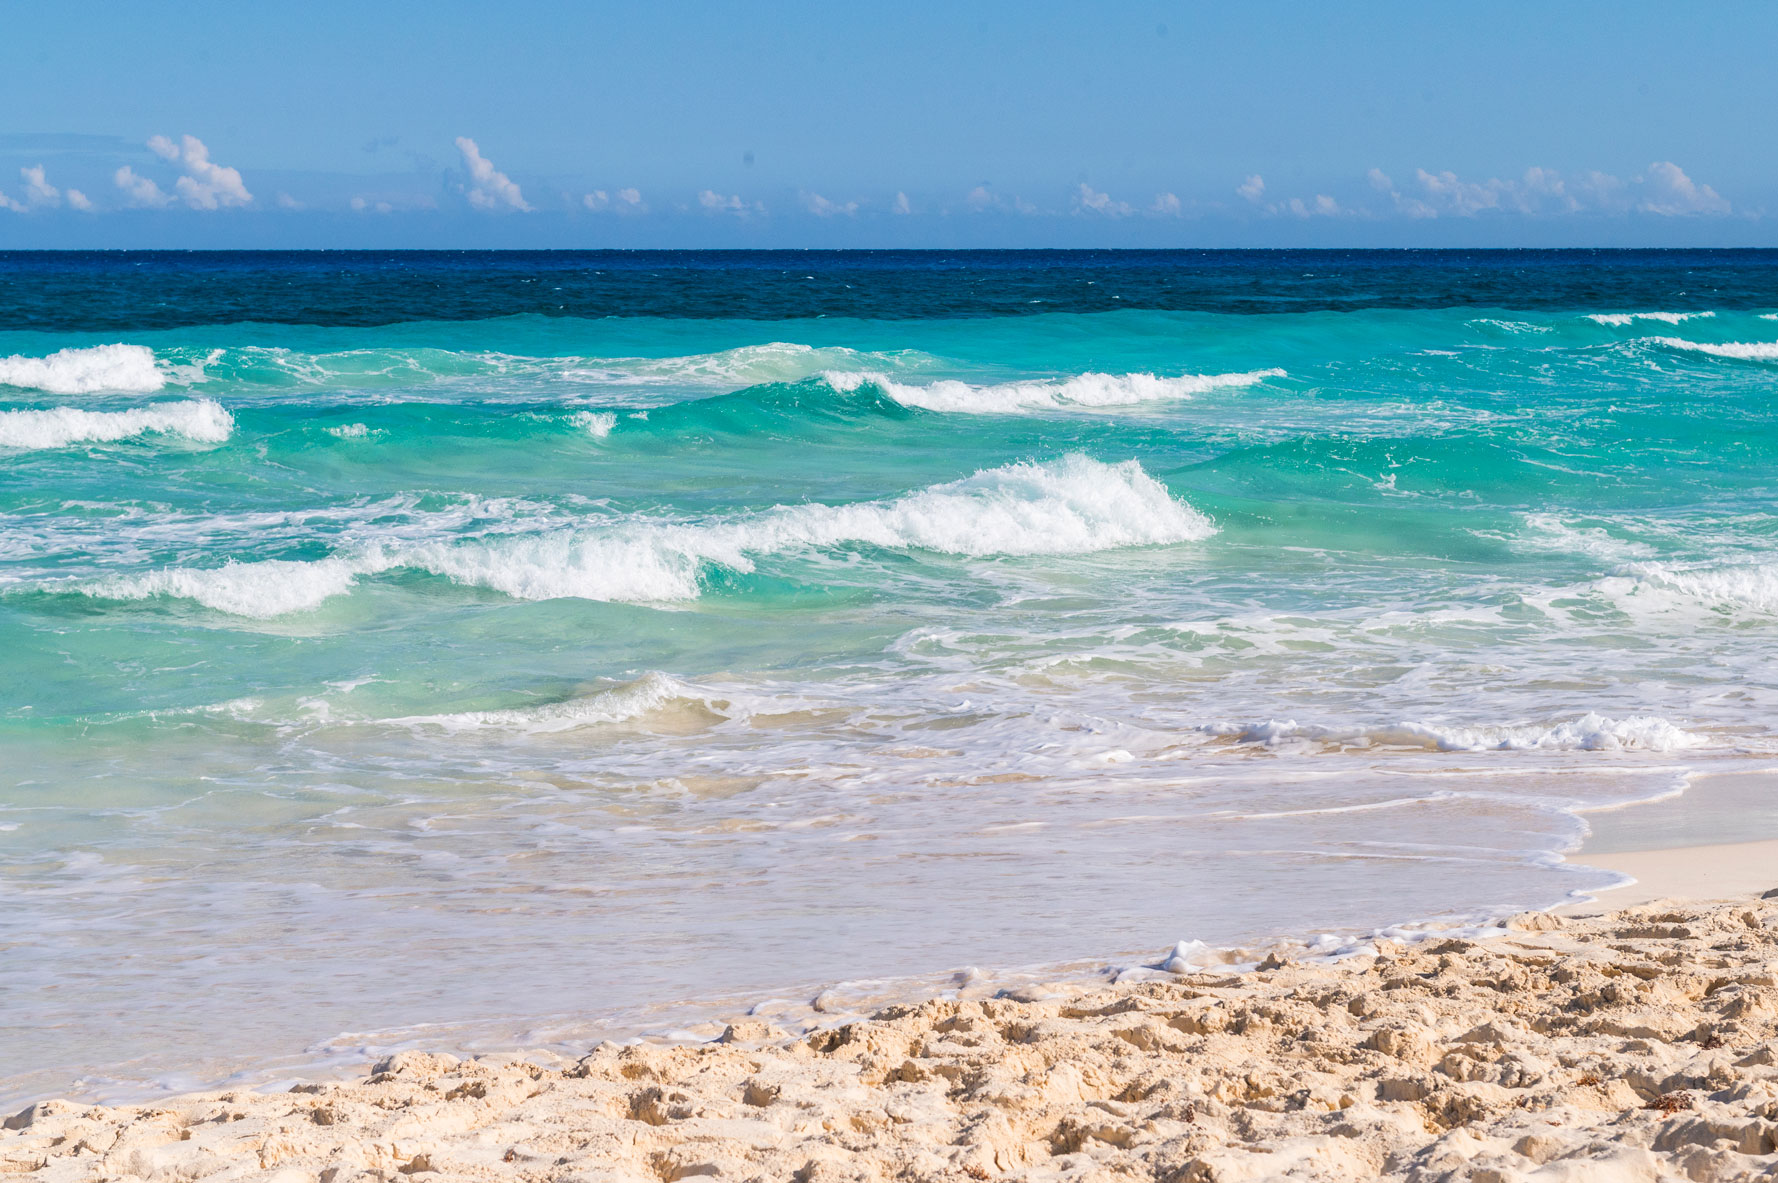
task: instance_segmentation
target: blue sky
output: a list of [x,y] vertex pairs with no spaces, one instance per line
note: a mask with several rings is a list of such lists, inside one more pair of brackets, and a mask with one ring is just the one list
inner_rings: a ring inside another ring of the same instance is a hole
[[1778,141],[1778,5],[1295,3],[602,4],[557,0],[145,4],[9,1],[0,38],[0,246],[456,246],[1778,245],[1778,189],[1769,146]]

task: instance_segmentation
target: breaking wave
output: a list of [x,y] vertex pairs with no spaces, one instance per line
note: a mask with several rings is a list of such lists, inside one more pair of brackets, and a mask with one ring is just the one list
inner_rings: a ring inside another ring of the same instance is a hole
[[[168,350],[169,377],[263,387],[342,387],[368,389],[473,380],[482,394],[497,394],[506,388],[534,393],[537,381],[642,389],[679,386],[722,391],[763,384],[803,381],[827,371],[919,369],[936,363],[933,357],[914,351],[865,352],[837,346],[821,347],[785,342],[771,342],[704,353],[669,357],[536,356],[489,351],[465,351],[431,347],[385,347],[308,352],[279,347],[250,346],[208,351]],[[155,355],[137,346],[106,346],[134,350],[152,367]],[[190,366],[174,364],[189,357]]]
[[0,385],[66,395],[106,392],[149,393],[161,390],[165,384],[165,376],[157,365],[154,352],[145,346],[118,343],[81,348],[66,348],[42,358],[17,355],[0,358]]
[[213,401],[201,399],[118,411],[99,412],[67,407],[0,412],[0,448],[27,450],[55,449],[82,443],[113,442],[147,434],[171,435],[202,443],[223,443],[231,434],[235,423],[229,412]]
[[1657,337],[1650,339],[1656,344],[1672,349],[1738,360],[1769,361],[1778,361],[1778,342],[1749,342],[1703,343],[1672,337]]
[[1671,312],[1663,311],[1650,311],[1646,312],[1589,314],[1586,318],[1602,325],[1620,327],[1627,326],[1636,321],[1653,321],[1675,325],[1689,320],[1712,318],[1717,314],[1713,311]]
[[844,394],[870,384],[901,405],[933,411],[986,414],[1001,414],[1050,409],[1090,409],[1179,400],[1215,389],[1252,386],[1269,378],[1286,376],[1282,369],[1163,378],[1150,373],[1115,374],[1088,372],[1060,380],[1039,380],[980,385],[947,379],[922,385],[900,383],[879,372],[830,372],[820,375],[827,384]]
[[588,694],[530,707],[466,712],[395,719],[393,723],[432,725],[455,731],[488,728],[529,732],[556,732],[584,726],[619,723],[638,719],[680,702],[711,707],[705,696],[662,672],[649,672],[636,680]]
[[1750,610],[1763,613],[1778,612],[1778,563],[1752,563],[1683,568],[1662,564],[1638,564],[1628,568],[1628,573],[1642,585],[1668,591],[1711,606]]
[[711,567],[749,573],[760,556],[845,546],[926,551],[968,557],[1081,554],[1113,549],[1201,540],[1216,532],[1210,521],[1143,471],[1135,460],[1109,465],[1075,453],[1055,461],[1010,464],[890,499],[842,505],[803,504],[707,520],[620,519],[607,524],[516,536],[385,544],[313,561],[232,562],[212,569],[175,568],[96,581],[76,589],[102,598],[139,599],[167,595],[185,598],[225,613],[262,618],[311,609],[349,590],[358,578],[400,568],[420,570],[527,601],[566,598],[645,603],[693,600],[700,595],[703,573]]

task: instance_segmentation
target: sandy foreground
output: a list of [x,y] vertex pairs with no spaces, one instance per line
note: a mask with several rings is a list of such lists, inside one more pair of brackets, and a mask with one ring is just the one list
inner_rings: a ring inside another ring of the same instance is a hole
[[1252,973],[1190,972],[1119,985],[1026,987],[1009,996],[940,998],[793,1038],[759,1021],[736,1021],[717,1042],[693,1046],[603,1045],[577,1062],[401,1053],[358,1082],[300,1085],[286,1093],[217,1092],[130,1108],[43,1101],[9,1118],[0,1137],[0,1171],[60,1180],[268,1179],[282,1183],[449,1178],[536,1180],[1078,1180],[1409,1179],[1530,1180],[1778,1179],[1778,898],[1707,903],[1654,903],[1591,919],[1526,913],[1490,940],[1430,939],[1328,964],[1272,957]]

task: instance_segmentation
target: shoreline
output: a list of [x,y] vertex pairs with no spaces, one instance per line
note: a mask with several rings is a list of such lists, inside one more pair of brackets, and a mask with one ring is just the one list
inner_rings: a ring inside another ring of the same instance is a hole
[[1709,902],[1664,901],[1589,918],[1520,913],[1498,937],[1379,944],[1372,955],[1297,962],[1274,954],[1249,974],[1197,968],[1119,984],[1038,983],[991,997],[935,998],[794,1037],[760,1019],[734,1021],[715,1042],[680,1046],[603,1044],[580,1060],[398,1053],[355,1082],[299,1084],[287,1092],[218,1091],[117,1108],[44,1101],[6,1119],[0,1170],[53,1179],[252,1176],[287,1183],[352,1183],[428,1174],[495,1179],[794,1178],[807,1180],[1168,1178],[1194,1183],[1299,1174],[1330,1178],[1750,1178],[1778,1168],[1778,897]]
[[[734,1016],[762,1020],[800,1038],[893,1006],[1018,992],[1036,983],[1065,984],[1072,989],[1096,989],[1169,976],[1156,968],[1171,957],[1209,972],[1247,973],[1270,957],[1332,961],[1362,953],[1380,939],[1407,944],[1488,936],[1498,921],[1479,912],[1417,918],[1370,929],[1311,929],[1224,945],[1185,940],[1174,947],[984,969],[962,965],[926,973],[813,981],[766,992],[658,1004],[623,1016],[547,1015],[506,1037],[490,1037],[468,1025],[454,1035],[449,1024],[343,1034],[318,1041],[304,1050],[227,1068],[206,1080],[193,1062],[155,1080],[109,1081],[104,1076],[82,1076],[55,1092],[46,1087],[12,1094],[0,1112],[54,1096],[96,1106],[155,1105],[187,1095],[231,1090],[262,1090],[351,1080],[391,1055],[440,1052],[464,1057],[561,1058],[602,1043],[666,1047],[704,1043],[718,1038]],[[1711,899],[1754,892],[1765,885],[1764,867],[1778,867],[1778,839],[1645,850],[1622,848],[1647,834],[1695,833],[1665,814],[1696,814],[1701,803],[1714,820],[1749,807],[1748,786],[1773,794],[1770,828],[1778,835],[1778,770],[1704,774],[1682,792],[1576,815],[1587,832],[1580,846],[1557,859],[1578,869],[1611,872],[1627,878],[1622,885],[1573,889],[1569,898],[1535,909],[1566,917],[1591,917],[1658,898]]]

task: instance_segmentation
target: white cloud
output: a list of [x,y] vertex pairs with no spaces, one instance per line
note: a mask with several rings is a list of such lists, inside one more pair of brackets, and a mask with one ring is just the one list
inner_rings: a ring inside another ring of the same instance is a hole
[[305,209],[306,205],[286,192],[280,191],[276,197],[276,204],[282,209],[295,211]]
[[991,210],[1003,210],[1008,209],[1023,215],[1035,215],[1040,212],[1037,206],[1016,195],[1009,199],[1003,198],[991,192],[987,185],[978,185],[965,196],[965,205],[970,211],[979,213]]
[[44,166],[40,165],[19,168],[20,174],[25,182],[25,201],[32,206],[59,206],[63,199],[61,191],[47,182]]
[[763,203],[756,202],[749,204],[736,195],[725,196],[709,189],[705,189],[698,194],[699,205],[709,214],[731,214],[743,218],[751,216],[756,213],[765,214],[765,208]]
[[1641,212],[1667,216],[1687,216],[1703,214],[1727,214],[1731,211],[1730,203],[1721,197],[1710,186],[1697,184],[1678,166],[1671,162],[1657,162],[1650,165],[1641,181],[1644,196],[1636,208]]
[[1078,187],[1076,198],[1077,211],[1094,213],[1113,218],[1129,216],[1134,211],[1128,203],[1113,200],[1108,193],[1095,191],[1088,184],[1081,182]]
[[1305,219],[1316,217],[1337,217],[1348,213],[1329,195],[1321,194],[1315,196],[1313,200],[1306,202],[1300,197],[1290,199],[1286,202],[1273,204],[1267,207],[1267,212]]
[[837,203],[819,194],[806,192],[802,196],[805,207],[810,213],[823,218],[841,215],[854,216],[859,208],[858,202]]
[[163,208],[173,200],[151,179],[136,174],[131,167],[126,165],[118,169],[114,175],[114,184],[124,191],[130,205],[147,208]]
[[1250,203],[1257,203],[1263,198],[1265,191],[1265,182],[1259,174],[1254,174],[1247,177],[1242,184],[1235,189],[1236,193]]
[[899,215],[907,215],[913,213],[910,201],[905,193],[898,190],[891,208],[892,213]]
[[1619,215],[1636,212],[1667,216],[1727,215],[1732,205],[1709,186],[1696,183],[1672,162],[1657,162],[1631,183],[1604,172],[1587,171],[1565,176],[1553,169],[1533,166],[1517,179],[1465,180],[1450,170],[1435,173],[1416,168],[1414,185],[1404,194],[1384,172],[1373,167],[1366,175],[1372,187],[1389,198],[1391,211],[1410,218],[1471,217],[1493,213],[1539,216],[1580,214]]
[[61,190],[48,182],[44,165],[20,167],[19,173],[24,183],[24,201],[17,201],[0,191],[0,208],[21,213],[36,209],[60,207],[65,201],[70,208],[81,211],[91,211],[93,206],[89,199],[78,189]]
[[[246,188],[238,170],[214,163],[204,142],[189,134],[183,134],[178,143],[163,135],[152,136],[146,146],[165,160],[179,163],[183,174],[174,183],[175,194],[191,209],[210,210],[252,204],[253,196]],[[116,184],[130,193],[132,205],[163,206],[172,200],[150,180],[138,176],[126,167],[115,175]]]
[[614,195],[602,190],[594,190],[583,197],[582,204],[589,210],[598,212],[609,211],[626,214],[647,212],[647,208],[638,189],[632,187],[617,190]]
[[1485,183],[1464,182],[1449,170],[1434,175],[1422,169],[1416,169],[1416,179],[1431,204],[1459,216],[1468,217],[1484,210],[1501,209],[1503,192],[1511,198],[1513,191],[1510,183],[1495,180]]
[[395,207],[392,203],[386,200],[369,198],[362,195],[355,195],[350,201],[350,208],[356,212],[374,212],[380,214],[388,214],[394,211]]
[[473,183],[466,194],[472,207],[482,210],[493,211],[505,209],[530,212],[532,208],[523,198],[520,187],[496,169],[492,162],[483,157],[474,139],[460,136],[455,141]]
[[1149,211],[1155,215],[1177,217],[1182,215],[1182,204],[1180,200],[1175,194],[1169,192],[1157,194]]

